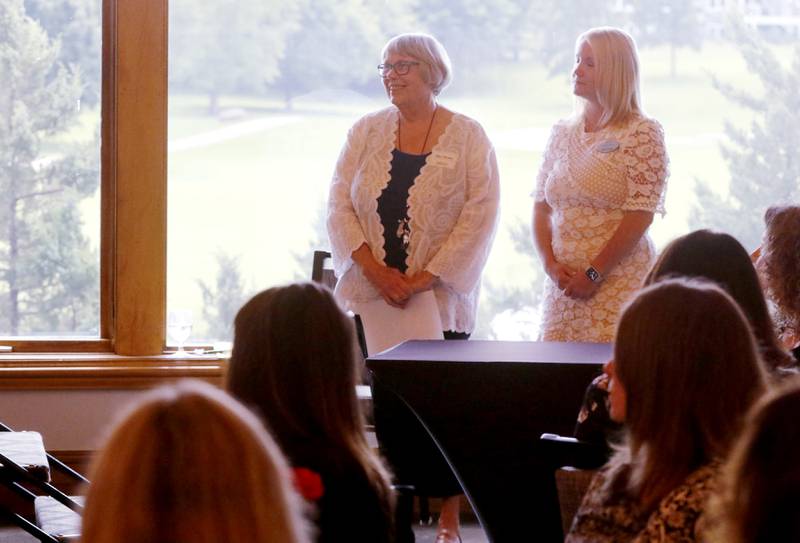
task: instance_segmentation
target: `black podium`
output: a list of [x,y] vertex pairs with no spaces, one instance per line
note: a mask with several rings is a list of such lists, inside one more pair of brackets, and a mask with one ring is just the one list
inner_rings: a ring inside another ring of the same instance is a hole
[[367,366],[376,380],[400,397],[414,412],[432,436],[452,467],[490,540],[498,543],[518,541],[563,541],[552,467],[546,462],[539,445],[539,435],[546,432],[571,435],[586,386],[601,370],[601,365],[612,356],[610,344],[482,341],[465,341],[409,341],[383,353],[368,358]]

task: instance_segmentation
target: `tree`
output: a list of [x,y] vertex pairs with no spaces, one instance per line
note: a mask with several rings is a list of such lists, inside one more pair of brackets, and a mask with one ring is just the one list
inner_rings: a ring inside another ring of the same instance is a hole
[[215,285],[211,286],[198,278],[197,282],[202,294],[203,304],[202,315],[207,324],[207,337],[217,340],[231,341],[233,337],[233,325],[235,316],[240,308],[249,296],[244,284],[240,267],[240,258],[219,251],[216,256],[217,270]]
[[429,0],[419,15],[420,23],[432,33],[443,43],[452,59],[457,71],[479,70],[483,68],[478,64],[483,60],[494,60],[513,55],[513,43],[511,30],[518,22],[519,9],[512,0]]
[[215,116],[218,112],[220,96],[231,93],[263,93],[279,74],[279,62],[283,54],[287,35],[297,29],[298,11],[296,3],[289,0],[205,0],[198,2],[191,0],[173,0],[170,4],[170,80],[178,89],[208,95],[208,113]]
[[612,24],[610,19],[612,15],[611,2],[607,0],[575,0],[568,2],[560,0],[540,0],[536,2],[538,7],[529,23],[539,30],[540,42],[538,46],[539,57],[551,75],[567,75],[575,60],[575,40],[583,32],[593,27]]
[[42,148],[48,138],[62,133],[71,127],[77,116],[76,106],[82,87],[78,71],[58,61],[59,45],[50,39],[38,23],[26,15],[22,0],[6,0],[0,4],[0,107],[0,189],[4,202],[0,210],[0,294],[2,298],[0,314],[0,332],[12,335],[45,333],[97,333],[99,310],[98,257],[81,231],[82,222],[78,206],[81,200],[95,192],[99,178],[97,140],[93,152],[85,146],[59,144],[59,154],[43,155]]
[[102,31],[101,4],[100,0],[25,0],[25,12],[40,24],[51,39],[57,40],[60,46],[59,60],[65,64],[76,66],[80,71],[82,85],[81,102],[89,106],[94,106],[99,103],[101,90]]
[[748,130],[739,129],[729,122],[725,125],[725,133],[729,141],[721,147],[731,175],[728,198],[723,198],[698,183],[698,205],[692,227],[714,227],[732,234],[748,248],[758,245],[763,227],[763,213],[770,205],[800,201],[800,158],[796,152],[800,147],[800,95],[796,92],[800,85],[800,48],[796,49],[793,64],[787,69],[781,66],[771,49],[740,22],[733,24],[733,38],[744,58],[749,71],[757,76],[763,91],[757,95],[716,80],[715,85],[724,96],[754,114]]
[[670,71],[671,77],[675,78],[677,73],[676,60],[676,52],[678,48],[687,47],[699,49],[702,44],[702,30],[694,0],[641,0],[631,4],[633,10],[631,14],[632,21],[636,28],[635,35],[639,45],[643,47],[668,44],[670,48]]
[[[540,271],[541,267],[536,256],[529,223],[519,219],[507,227],[516,253],[522,257],[525,263],[525,268],[531,271],[530,282],[525,286],[510,285],[506,283],[498,284],[485,280],[482,287],[486,291],[478,308],[477,326],[473,336],[477,338],[498,339],[499,335],[495,327],[494,319],[505,312],[509,312],[512,319],[518,322],[518,317],[524,314],[530,315],[537,312],[541,301],[543,275]],[[538,327],[532,327],[528,330],[520,330],[520,339],[535,340],[539,332]]]
[[287,110],[292,109],[292,100],[297,96],[319,88],[344,88],[361,84],[369,79],[378,77],[375,67],[379,62],[379,54],[384,37],[381,31],[381,23],[375,12],[371,10],[363,0],[344,0],[335,3],[324,0],[303,0],[300,9],[300,24],[287,40],[285,52],[279,66],[280,76],[275,85],[283,94]]

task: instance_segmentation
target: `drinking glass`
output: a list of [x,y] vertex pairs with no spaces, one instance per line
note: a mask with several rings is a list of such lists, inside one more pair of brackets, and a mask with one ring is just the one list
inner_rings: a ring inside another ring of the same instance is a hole
[[176,309],[168,311],[167,322],[167,332],[168,336],[177,346],[177,350],[174,354],[179,357],[187,354],[183,347],[185,343],[189,338],[192,332],[193,320],[192,311],[185,309]]

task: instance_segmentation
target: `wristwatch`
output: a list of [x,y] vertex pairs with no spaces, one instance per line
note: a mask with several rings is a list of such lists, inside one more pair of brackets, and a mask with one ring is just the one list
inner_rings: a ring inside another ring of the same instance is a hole
[[597,283],[601,282],[603,278],[601,274],[594,268],[594,267],[590,266],[585,270],[585,274],[592,282]]

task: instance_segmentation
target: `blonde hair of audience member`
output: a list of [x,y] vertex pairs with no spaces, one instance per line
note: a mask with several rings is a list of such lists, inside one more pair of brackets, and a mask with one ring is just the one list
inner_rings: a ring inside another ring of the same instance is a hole
[[644,284],[648,285],[668,277],[680,276],[706,279],[722,287],[734,300],[747,318],[755,337],[762,358],[770,370],[795,366],[795,360],[785,350],[778,339],[756,271],[746,249],[730,234],[701,229],[677,238],[668,244],[662,251],[645,279]]
[[[741,421],[747,409],[766,387],[766,375],[746,319],[734,301],[719,287],[707,282],[684,279],[668,279],[643,289],[624,310],[619,322],[614,351],[612,382],[612,416],[625,421],[628,431],[627,444],[611,459],[611,465],[621,467],[630,464],[631,470],[611,470],[624,476],[608,482],[618,488],[620,484],[648,510],[652,510],[665,496],[695,470],[714,459],[723,457],[741,427]],[[626,409],[621,417],[614,412],[614,380],[623,386]]]
[[227,389],[236,397],[261,413],[288,459],[296,458],[296,443],[306,441],[317,442],[326,447],[319,452],[341,469],[355,462],[362,467],[378,494],[383,497],[388,514],[391,509],[392,496],[387,471],[367,443],[364,419],[354,390],[360,378],[356,355],[357,349],[353,322],[342,311],[328,288],[317,283],[303,282],[266,290],[256,295],[241,308],[235,319],[235,338],[227,376]]
[[753,408],[746,421],[744,432],[733,448],[725,468],[724,477],[719,494],[712,502],[711,509],[712,524],[715,528],[711,540],[721,543],[771,543],[781,541],[800,541],[800,516],[797,511],[800,500],[800,428],[797,423],[797,415],[800,411],[800,380],[792,379],[779,389],[761,399]]
[[765,214],[766,229],[758,265],[763,277],[769,297],[777,305],[779,325],[784,329],[784,337],[794,338],[794,342],[800,342],[800,206],[776,206],[768,209]]
[[[591,47],[596,67],[596,87],[597,101],[603,109],[597,128],[613,125],[623,125],[635,115],[642,114],[638,51],[635,42],[629,34],[621,29],[610,27],[597,27],[584,32],[577,38],[575,48],[577,53],[583,43],[587,42]],[[576,106],[579,119],[583,116],[586,100],[582,98],[577,98]]]
[[308,542],[307,523],[302,514],[304,506],[292,488],[289,470],[279,449],[258,420],[249,411],[223,392],[205,383],[188,381],[153,391],[118,423],[93,465],[82,530],[82,543],[193,543]]

